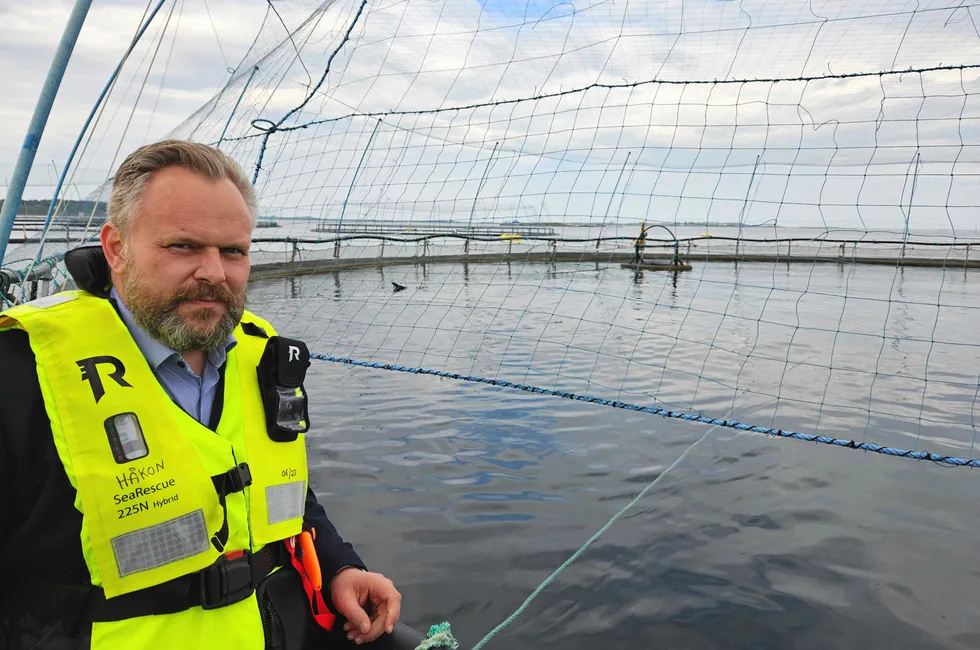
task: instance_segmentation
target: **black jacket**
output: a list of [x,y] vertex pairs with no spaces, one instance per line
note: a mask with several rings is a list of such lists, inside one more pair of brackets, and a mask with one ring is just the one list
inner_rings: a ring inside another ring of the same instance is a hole
[[[0,575],[9,601],[0,598],[0,649],[13,645],[12,636],[31,635],[28,628],[46,623],[12,614],[11,600],[16,600],[17,587],[35,580],[52,581],[65,584],[88,584],[88,573],[80,546],[81,514],[74,506],[75,493],[57,453],[39,385],[34,358],[27,333],[21,330],[0,331]],[[325,580],[346,565],[367,568],[352,547],[342,539],[310,489],[307,494],[305,520],[316,529],[316,547]],[[96,295],[108,297],[109,271],[99,247],[75,250],[67,256],[68,268],[78,287]],[[219,415],[222,398],[220,384],[212,416],[212,429]],[[53,620],[58,617],[58,612],[51,612]]]

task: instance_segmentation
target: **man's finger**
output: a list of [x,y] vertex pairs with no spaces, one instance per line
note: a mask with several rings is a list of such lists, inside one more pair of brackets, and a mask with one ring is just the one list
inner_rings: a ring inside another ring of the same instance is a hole
[[356,592],[352,585],[346,588],[338,591],[334,596],[334,604],[340,614],[346,618],[359,632],[366,633],[370,628],[370,618],[363,608],[359,604]]
[[371,642],[377,639],[384,631],[384,622],[386,614],[384,602],[375,611],[376,616],[372,622],[369,630],[364,634],[354,633],[348,634],[348,638],[358,643]]
[[392,586],[392,593],[386,601],[387,610],[385,618],[385,629],[389,634],[393,632],[393,628],[398,620],[400,613],[401,594]]

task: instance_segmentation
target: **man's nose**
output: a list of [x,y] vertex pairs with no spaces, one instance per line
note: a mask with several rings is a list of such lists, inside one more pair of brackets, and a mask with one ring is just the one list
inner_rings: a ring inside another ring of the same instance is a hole
[[199,259],[199,263],[195,273],[195,279],[199,281],[204,281],[213,284],[219,284],[225,281],[226,277],[220,252],[217,248],[207,247],[202,250]]

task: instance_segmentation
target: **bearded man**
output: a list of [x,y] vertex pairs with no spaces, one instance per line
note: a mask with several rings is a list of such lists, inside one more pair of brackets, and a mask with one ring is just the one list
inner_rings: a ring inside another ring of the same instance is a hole
[[169,140],[141,147],[126,158],[116,173],[99,245],[71,250],[64,259],[77,287],[0,313],[0,572],[6,585],[0,600],[0,646],[45,649],[225,648],[333,648],[365,643],[372,647],[415,647],[414,640],[398,642],[401,596],[388,578],[368,570],[350,544],[342,540],[309,487],[305,441],[310,421],[304,379],[310,356],[303,342],[278,335],[270,323],[245,310],[251,237],[257,216],[253,186],[235,161],[217,149],[185,141]]

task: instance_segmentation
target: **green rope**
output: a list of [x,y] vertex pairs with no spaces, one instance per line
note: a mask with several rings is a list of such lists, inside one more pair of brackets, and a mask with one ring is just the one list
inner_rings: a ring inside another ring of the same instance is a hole
[[456,649],[460,646],[453,636],[448,622],[444,622],[439,624],[433,625],[430,628],[426,638],[422,642],[415,650],[434,650],[444,648]]
[[[650,492],[660,480],[679,465],[711,432],[710,427],[701,437],[692,444],[670,465],[652,481],[631,501],[616,513],[574,553],[532,592],[515,612],[492,630],[471,649],[479,650],[501,631],[519,617],[535,597],[541,593],[544,589],[579,557],[620,518]],[[427,637],[415,650],[434,650],[442,648],[458,649],[458,643],[453,636],[448,621],[430,627]]]
[[691,445],[669,466],[651,482],[629,503],[620,510],[559,567],[539,585],[514,613],[492,630],[480,641],[471,650],[479,650],[501,631],[515,620],[527,607],[534,598],[538,595],[559,575],[566,569],[582,554],[624,514],[640,501],[661,479],[678,466],[689,453],[710,434],[710,427],[701,437]]

